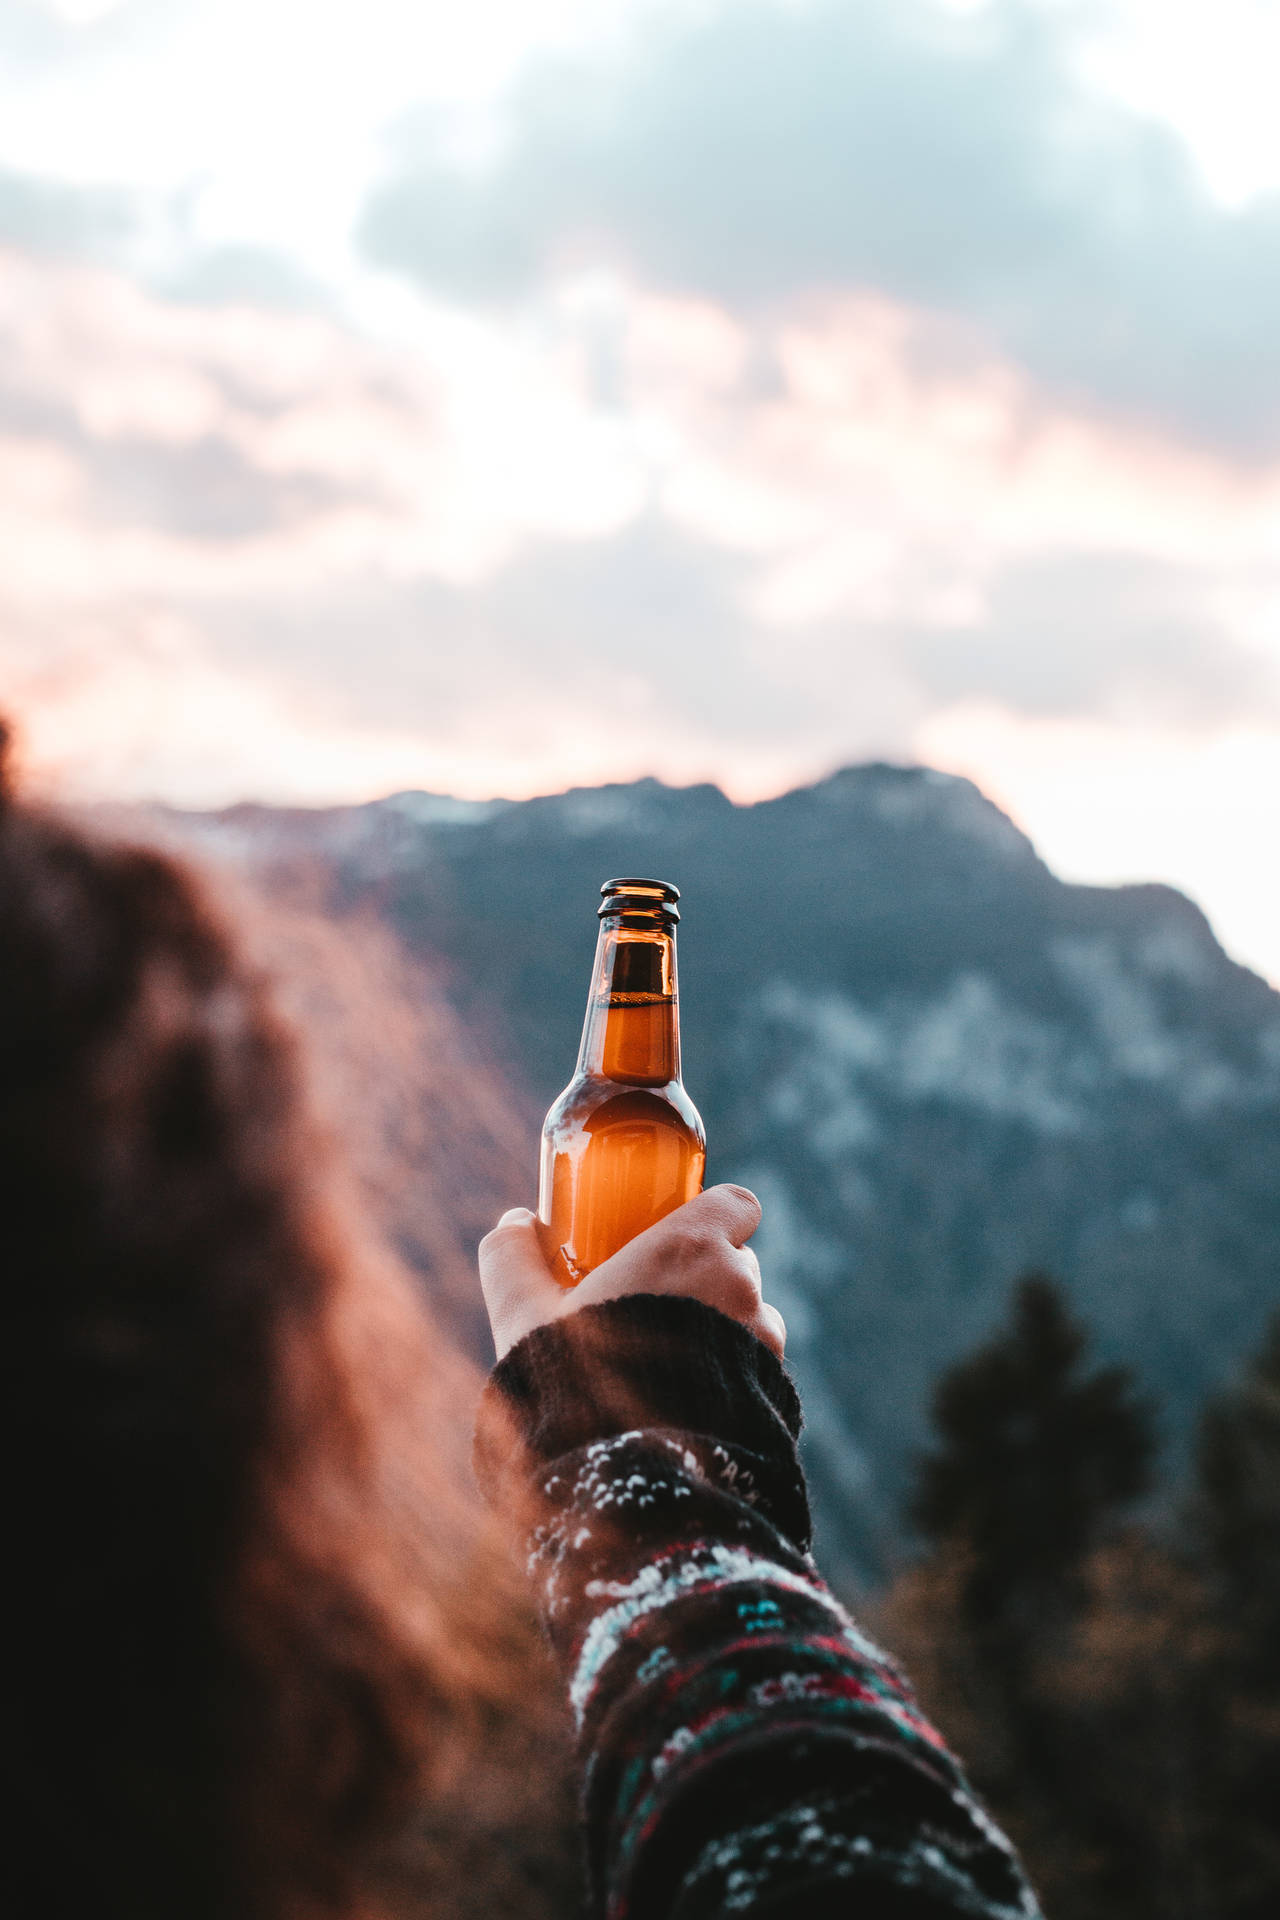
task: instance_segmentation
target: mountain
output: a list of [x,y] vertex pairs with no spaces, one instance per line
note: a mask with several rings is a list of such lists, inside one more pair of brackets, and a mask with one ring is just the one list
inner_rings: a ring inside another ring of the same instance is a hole
[[1167,886],[1081,887],[1056,880],[1023,834],[969,782],[926,769],[868,764],[754,806],[735,806],[714,786],[671,789],[650,780],[516,802],[469,803],[412,792],[360,807],[308,812],[245,807],[168,822],[189,845],[269,878],[305,871],[333,914],[373,916],[427,962],[478,1054],[505,1069],[528,1130],[530,1161],[521,1201],[533,1195],[532,1125],[572,1070],[593,950],[598,885],[613,873],[651,873],[683,889],[680,964],[687,1083],[708,1124],[709,1178],[745,1181],[766,1204],[758,1246],[769,1292],[785,1313],[809,1422],[808,1447],[828,1559],[850,1574],[875,1574],[894,1550],[896,1507],[938,1370],[989,1332],[1020,1272],[1043,1266],[1065,1282],[1107,1356],[1131,1362],[1164,1407],[1172,1468],[1204,1391],[1236,1367],[1280,1295],[1280,994],[1224,954],[1201,912]]

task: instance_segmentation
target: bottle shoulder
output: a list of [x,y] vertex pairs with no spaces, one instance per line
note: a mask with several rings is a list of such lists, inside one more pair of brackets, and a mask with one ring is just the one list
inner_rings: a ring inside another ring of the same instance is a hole
[[703,1145],[706,1135],[698,1110],[679,1079],[655,1086],[631,1083],[593,1074],[578,1074],[562,1091],[547,1113],[543,1132],[559,1131],[567,1126],[585,1127],[595,1118],[609,1121],[659,1119],[675,1115]]

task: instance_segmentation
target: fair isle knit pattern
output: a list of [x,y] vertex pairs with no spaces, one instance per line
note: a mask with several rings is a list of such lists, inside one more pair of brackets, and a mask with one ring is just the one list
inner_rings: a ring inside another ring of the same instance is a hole
[[795,1449],[800,1414],[791,1385],[773,1356],[736,1324],[690,1300],[646,1295],[589,1309],[529,1336],[496,1371],[482,1410],[476,1465],[490,1493],[515,1497],[512,1474],[535,1494],[528,1562],[550,1640],[565,1677],[578,1740],[592,1920],[706,1920],[737,1914],[972,1916],[977,1920],[1034,1920],[1039,1911],[1010,1846],[973,1797],[956,1762],[922,1714],[900,1669],[863,1634],[823,1584],[808,1553],[808,1508]]

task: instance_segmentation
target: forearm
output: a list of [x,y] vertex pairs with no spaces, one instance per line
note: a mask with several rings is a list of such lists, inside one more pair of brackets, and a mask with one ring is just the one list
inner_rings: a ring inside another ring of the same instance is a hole
[[582,1773],[594,1912],[631,1920],[702,1920],[739,1911],[820,1913],[828,1893],[859,1887],[859,1914],[1028,1915],[1036,1909],[1007,1846],[975,1804],[954,1761],[916,1706],[903,1677],[837,1605],[808,1558],[808,1510],[794,1446],[799,1410],[784,1373],[752,1337],[694,1301],[639,1299],[595,1309],[530,1337],[498,1371],[489,1395],[488,1473],[513,1441],[535,1496],[529,1559],[552,1644],[565,1672]]

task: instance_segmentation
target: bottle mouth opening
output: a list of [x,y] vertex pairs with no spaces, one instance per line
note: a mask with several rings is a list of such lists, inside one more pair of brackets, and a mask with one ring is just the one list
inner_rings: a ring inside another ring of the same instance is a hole
[[669,883],[651,879],[623,877],[606,881],[601,887],[602,903],[598,911],[598,917],[635,912],[655,914],[672,923],[678,922],[680,917],[676,904],[680,897],[679,889]]

